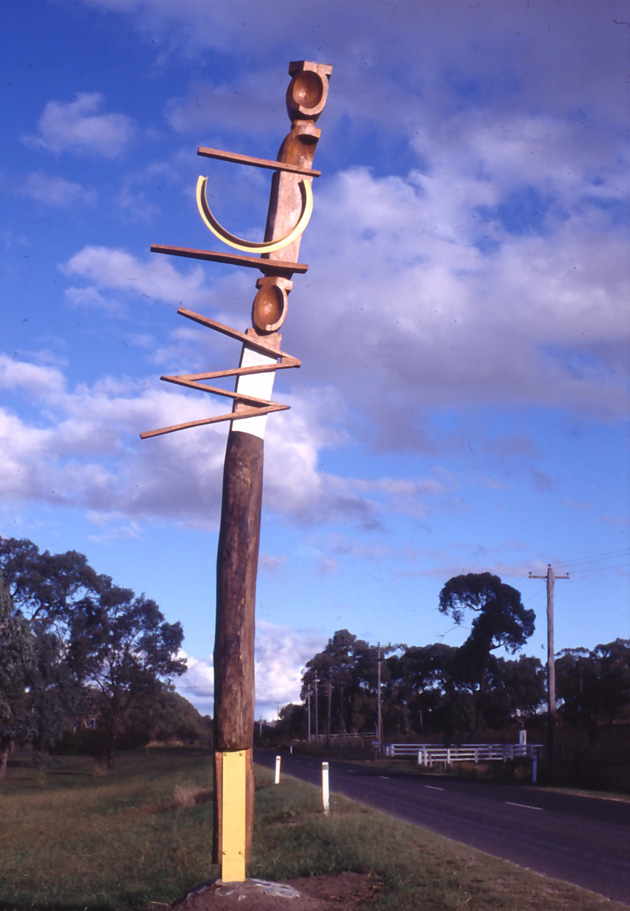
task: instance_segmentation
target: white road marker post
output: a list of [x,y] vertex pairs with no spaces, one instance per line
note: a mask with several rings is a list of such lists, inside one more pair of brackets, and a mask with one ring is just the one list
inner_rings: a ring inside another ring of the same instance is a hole
[[277,754],[275,761],[275,777],[274,782],[276,785],[279,784],[280,780],[281,760],[281,756]]
[[329,762],[322,762],[322,790],[323,808],[325,816],[329,814],[330,806],[329,781]]

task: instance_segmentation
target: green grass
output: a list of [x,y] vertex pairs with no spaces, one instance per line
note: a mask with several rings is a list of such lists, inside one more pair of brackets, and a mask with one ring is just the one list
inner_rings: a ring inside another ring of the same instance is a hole
[[167,749],[121,755],[112,774],[94,776],[91,761],[73,757],[61,768],[43,775],[30,769],[9,769],[8,781],[0,787],[0,909],[102,909],[108,911],[138,910],[152,901],[172,902],[194,886],[218,874],[210,863],[212,805],[208,801],[197,804],[182,795],[197,792],[203,797],[211,783],[210,757],[194,751]]
[[[72,757],[60,768],[43,774],[31,769],[10,767],[8,779],[0,788],[0,909],[4,911],[141,911],[149,905],[155,911],[220,873],[211,863],[212,805],[209,798],[210,755],[182,748],[122,754],[113,773],[95,776],[90,761]],[[375,911],[563,911],[615,911],[624,907],[568,885],[552,881],[433,834],[399,822],[340,797],[334,797],[330,817],[322,816],[319,790],[287,777],[276,787],[269,771],[257,768],[256,821],[250,876],[275,880],[348,871],[375,874],[382,882],[381,894],[371,907]]]
[[330,817],[326,819],[319,810],[320,793],[316,789],[286,777],[277,788],[272,785],[257,790],[257,816],[261,836],[256,841],[251,874],[258,877],[278,880],[347,870],[361,873],[372,872],[383,881],[380,899],[370,907],[375,911],[508,911],[614,911],[626,907],[570,885],[539,876],[524,869],[414,826],[408,825],[341,797],[335,797]]

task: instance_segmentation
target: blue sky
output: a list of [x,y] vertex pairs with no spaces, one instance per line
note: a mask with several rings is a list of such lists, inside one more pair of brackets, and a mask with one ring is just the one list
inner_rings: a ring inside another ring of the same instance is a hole
[[236,366],[239,345],[184,320],[175,312],[182,305],[242,330],[248,326],[256,279],[250,271],[150,254],[151,243],[214,249],[217,244],[198,217],[193,194],[198,174],[208,175],[212,208],[231,231],[256,239],[263,235],[270,173],[198,158],[202,144],[272,159],[290,125],[283,106],[290,60],[308,59],[334,66],[316,159],[315,210],[300,250],[310,272],[295,276],[282,343],[304,366],[277,375],[274,396],[292,409],[268,418],[257,619],[257,712],[268,717],[297,695],[300,667],[341,627],[373,643],[461,643],[467,634],[437,612],[439,589],[455,573],[491,571],[518,589],[538,620],[525,652],[545,658],[545,584],[527,579],[550,564],[572,577],[556,586],[556,649],[630,638],[628,390],[629,333],[628,172],[630,9],[624,0],[330,2],[155,0],[22,0],[3,15],[2,273],[0,534],[33,539],[42,549],[83,551],[97,570],[157,600],[169,621],[182,621],[190,667],[181,688],[203,711],[211,711],[215,562],[226,424],[140,441],[141,431],[221,412],[226,404],[158,382],[160,375]]

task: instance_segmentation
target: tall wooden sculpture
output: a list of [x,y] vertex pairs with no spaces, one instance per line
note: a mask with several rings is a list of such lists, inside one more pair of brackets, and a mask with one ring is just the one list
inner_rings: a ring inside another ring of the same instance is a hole
[[[263,454],[266,414],[289,407],[271,401],[275,370],[300,366],[300,361],[282,351],[279,330],[285,320],[293,273],[305,273],[308,267],[298,262],[301,237],[312,213],[312,179],[320,174],[311,167],[321,131],[314,125],[325,106],[332,67],[303,60],[289,64],[291,79],[286,98],[291,129],[281,145],[276,162],[207,148],[198,148],[199,155],[274,170],[264,241],[252,242],[238,238],[221,226],[210,210],[206,194],[206,177],[197,179],[197,202],[200,214],[210,231],[239,254],[152,245],[152,251],[254,268],[261,272],[252,309],[252,328],[243,333],[181,307],[181,315],[243,342],[239,368],[226,371],[162,377],[165,381],[234,398],[233,412],[140,434],[144,438],[223,420],[231,421],[225,457],[221,522],[218,549],[216,627],[214,655],[215,796],[214,861],[221,864],[221,878],[225,881],[243,881],[250,849],[253,813],[254,653],[255,598],[259,544],[263,473]],[[234,393],[207,384],[207,380],[234,375],[238,378]]]

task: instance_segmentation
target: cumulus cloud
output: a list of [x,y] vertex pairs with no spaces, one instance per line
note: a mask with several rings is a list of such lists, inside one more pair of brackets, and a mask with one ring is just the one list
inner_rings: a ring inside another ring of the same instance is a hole
[[[276,716],[278,709],[290,702],[300,702],[301,676],[306,662],[325,646],[326,638],[309,630],[282,626],[259,619],[256,623],[255,658],[256,698],[256,716],[270,720]],[[187,671],[176,682],[177,689],[201,711],[208,714],[213,714],[214,680],[213,659],[211,655],[203,659],[187,656]]]
[[[28,393],[33,417],[20,416],[5,407],[0,413],[0,423],[4,460],[0,491],[11,502],[53,503],[87,511],[94,523],[108,516],[134,521],[173,518],[183,524],[218,527],[226,428],[225,424],[140,441],[137,433],[224,412],[226,406],[159,384],[157,380],[137,381],[105,377],[94,383],[69,387],[60,368],[37,365],[2,355],[0,359],[0,385],[10,398],[21,393]],[[270,422],[264,507],[303,526],[340,521],[364,528],[378,527],[384,506],[408,512],[410,496],[440,500],[447,492],[441,480],[402,481],[383,478],[371,483],[337,477],[318,468],[319,451],[338,439],[326,418],[326,409],[292,397],[294,408],[283,417],[282,428]],[[269,568],[277,568],[279,561],[270,559]]]
[[105,97],[99,92],[88,93],[82,92],[77,94],[74,101],[68,102],[54,100],[47,103],[38,123],[38,134],[25,137],[25,141],[30,145],[43,148],[56,153],[68,151],[77,154],[94,155],[106,158],[116,158],[124,152],[135,137],[135,124],[126,114],[103,112]]
[[[327,375],[369,419],[363,426],[383,445],[429,448],[420,428],[428,410],[436,407],[544,405],[611,417],[623,415],[626,405],[624,357],[630,334],[625,302],[630,292],[625,241],[618,229],[595,206],[558,220],[543,235],[510,231],[509,226],[494,226],[492,249],[485,249],[475,210],[488,185],[483,179],[472,182],[465,199],[448,190],[443,175],[417,174],[380,178],[361,168],[338,175],[320,188],[317,214],[309,239],[319,258],[299,310],[299,335],[309,341],[303,359],[311,359],[320,379]],[[322,319],[323,302],[335,307]],[[345,268],[351,256],[353,269]]]
[[[85,278],[97,292],[108,291],[123,292],[134,297],[142,296],[149,299],[177,305],[186,304],[198,304],[206,299],[208,293],[202,268],[192,267],[185,275],[178,271],[166,257],[154,256],[142,261],[124,250],[97,246],[87,246],[68,260],[61,268],[65,276]],[[73,289],[73,294],[76,300],[77,290]]]
[[51,207],[67,208],[80,203],[94,205],[97,197],[95,191],[78,183],[67,180],[57,175],[51,176],[40,171],[29,174],[22,186],[23,192],[43,205]]
[[[81,0],[89,8],[126,15],[146,41],[157,47],[159,55],[180,54],[197,57],[209,49],[229,53],[232,69],[225,82],[243,105],[257,94],[255,68],[260,66],[259,46],[266,47],[266,59],[294,59],[293,35],[299,35],[302,56],[335,65],[335,99],[331,98],[328,124],[337,113],[347,126],[354,119],[406,123],[410,133],[427,121],[416,116],[418,98],[425,99],[434,111],[470,107],[484,100],[507,112],[513,109],[515,100],[535,111],[544,105],[555,110],[568,110],[586,123],[618,120],[625,103],[625,82],[617,76],[616,61],[626,53],[626,0],[610,0],[605,5],[581,4],[578,12],[571,0],[559,0],[550,8],[546,0],[532,0],[527,4],[501,4],[489,12],[463,0],[447,0],[435,5],[406,0],[391,4],[349,2],[341,6],[334,0],[321,0],[315,16],[310,8],[287,0],[275,0],[273,18],[265,6],[248,0],[234,0],[229,4],[208,3],[203,0],[182,0],[175,5],[167,0]],[[398,67],[391,74],[393,46]],[[239,73],[248,70],[252,88]],[[583,110],[575,109],[576,90]],[[287,28],[278,29],[277,22],[291,23]]]

